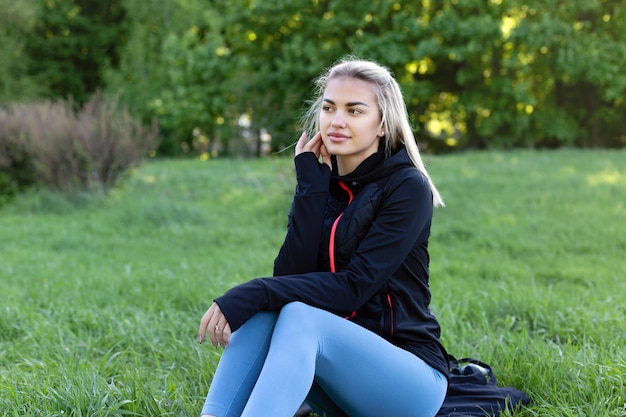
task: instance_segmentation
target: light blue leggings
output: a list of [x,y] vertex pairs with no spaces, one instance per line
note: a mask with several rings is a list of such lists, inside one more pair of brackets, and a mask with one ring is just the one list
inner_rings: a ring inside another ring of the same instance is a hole
[[321,416],[324,412],[328,417],[378,417],[383,416],[406,417],[434,417],[443,402],[448,384],[444,376],[411,353],[395,346],[374,333],[352,322],[320,309],[298,302],[294,302],[285,306],[280,313],[262,312],[257,314],[232,335],[230,343],[223,353],[211,385],[202,413],[223,417],[292,417],[304,400]]

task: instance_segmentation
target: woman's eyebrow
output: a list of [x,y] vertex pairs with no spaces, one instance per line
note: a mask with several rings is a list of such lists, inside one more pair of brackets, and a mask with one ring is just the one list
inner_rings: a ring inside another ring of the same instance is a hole
[[[361,105],[363,106],[370,107],[367,103],[358,101],[354,101],[356,102],[350,102],[346,103],[346,106],[349,107]],[[333,105],[335,105],[335,103],[334,101],[330,99],[324,98],[323,101]]]

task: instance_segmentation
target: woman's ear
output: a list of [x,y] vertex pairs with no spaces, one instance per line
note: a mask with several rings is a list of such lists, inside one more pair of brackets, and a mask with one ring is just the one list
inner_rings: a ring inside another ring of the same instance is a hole
[[384,123],[382,123],[379,131],[378,134],[379,137],[384,137],[385,135],[385,127]]

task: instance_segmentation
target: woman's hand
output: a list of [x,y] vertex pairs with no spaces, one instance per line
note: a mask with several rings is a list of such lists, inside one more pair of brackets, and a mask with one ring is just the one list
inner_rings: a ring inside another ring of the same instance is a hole
[[313,152],[319,160],[321,156],[321,162],[325,164],[332,169],[330,155],[327,150],[322,140],[321,132],[319,132],[309,141],[307,141],[307,136],[306,132],[303,132],[298,141],[295,148],[295,157],[304,152]]
[[198,342],[202,343],[205,339],[207,331],[212,344],[216,347],[219,346],[226,347],[230,340],[231,330],[226,318],[217,304],[214,301],[202,318],[200,324]]

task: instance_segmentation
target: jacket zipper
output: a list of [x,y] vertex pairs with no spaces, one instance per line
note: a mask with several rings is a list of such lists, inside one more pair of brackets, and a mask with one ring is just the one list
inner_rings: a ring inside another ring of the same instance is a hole
[[[341,212],[337,217],[333,223],[330,234],[329,246],[329,250],[330,272],[336,272],[335,259],[335,238],[337,226],[339,221],[345,212]],[[343,182],[339,181],[338,183],[342,189],[344,189],[348,194],[349,197],[348,204],[349,206],[353,200],[354,196],[352,192]],[[348,316],[344,318],[350,319],[356,316],[356,311],[354,311]]]
[[[335,239],[336,231],[338,223],[342,216],[343,216],[344,212],[341,212],[338,216],[333,223],[330,234],[329,248],[329,252],[330,268],[331,272],[336,272],[335,259]],[[344,183],[340,181],[339,183],[340,187],[344,189],[348,193],[349,197],[348,205],[350,205],[354,197],[352,192]]]

